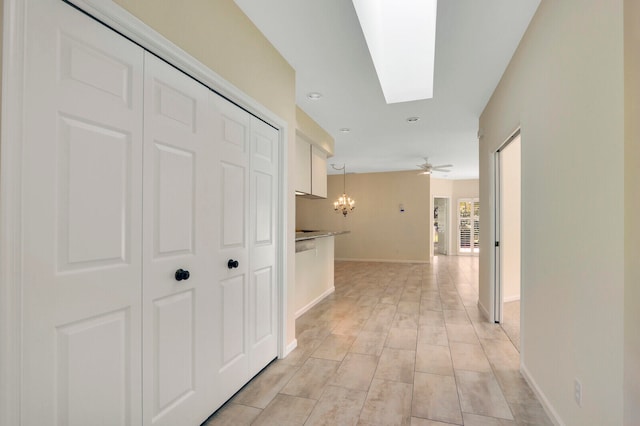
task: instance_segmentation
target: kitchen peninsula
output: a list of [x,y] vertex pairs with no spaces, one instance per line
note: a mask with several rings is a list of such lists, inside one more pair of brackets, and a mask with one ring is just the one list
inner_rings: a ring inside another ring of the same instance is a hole
[[334,237],[340,235],[348,233],[350,231],[338,231],[302,230],[296,232],[295,242],[296,246],[295,291],[295,314],[296,318],[303,314],[329,295],[334,292]]

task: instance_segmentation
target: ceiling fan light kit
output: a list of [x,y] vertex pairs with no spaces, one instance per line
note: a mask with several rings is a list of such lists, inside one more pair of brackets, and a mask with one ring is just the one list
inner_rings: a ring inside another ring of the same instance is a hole
[[428,157],[424,157],[425,163],[417,166],[422,170],[419,174],[424,175],[430,175],[434,172],[442,172],[447,173],[451,171],[449,169],[454,165],[449,164],[434,166],[428,162]]

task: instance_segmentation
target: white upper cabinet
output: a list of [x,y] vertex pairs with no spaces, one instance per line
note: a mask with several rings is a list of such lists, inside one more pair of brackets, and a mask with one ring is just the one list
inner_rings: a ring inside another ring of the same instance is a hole
[[296,192],[317,197],[327,198],[327,155],[322,149],[308,142],[299,135],[296,136],[296,168],[295,172]]
[[296,136],[296,146],[295,181],[295,188],[296,192],[300,192],[306,194],[311,194],[311,144],[306,141],[299,136]]
[[311,194],[319,197],[326,198],[327,196],[327,158],[325,152],[317,147],[312,145],[311,148]]

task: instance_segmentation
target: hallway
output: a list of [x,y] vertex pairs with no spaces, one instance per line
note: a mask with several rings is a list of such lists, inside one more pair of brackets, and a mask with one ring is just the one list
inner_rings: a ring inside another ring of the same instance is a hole
[[207,422],[205,426],[250,424],[261,425],[423,425],[434,426],[452,424],[477,425],[551,425],[542,407],[519,372],[519,353],[500,326],[485,322],[477,308],[478,257],[439,256],[430,264],[407,264],[356,262],[335,262],[335,293],[299,318],[296,323],[298,346],[286,359],[274,361]]

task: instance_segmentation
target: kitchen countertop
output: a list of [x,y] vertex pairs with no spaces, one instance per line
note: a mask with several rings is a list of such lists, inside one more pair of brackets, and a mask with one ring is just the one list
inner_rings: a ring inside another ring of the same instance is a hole
[[350,231],[334,231],[316,230],[311,231],[296,232],[295,237],[295,242],[300,241],[313,239],[318,238],[327,237],[345,234],[350,233]]

